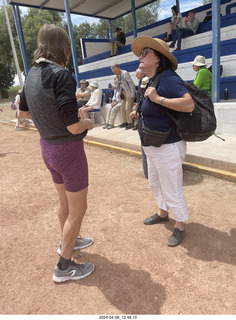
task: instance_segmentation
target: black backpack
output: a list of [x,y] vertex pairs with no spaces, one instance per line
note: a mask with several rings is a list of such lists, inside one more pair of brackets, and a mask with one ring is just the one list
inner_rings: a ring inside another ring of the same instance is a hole
[[[198,87],[193,84],[185,82],[185,85],[194,102],[195,108],[191,113],[181,112],[176,112],[176,117],[170,111],[169,113],[168,108],[162,107],[163,111],[167,114],[176,125],[177,127],[177,133],[182,140],[191,142],[202,141],[207,139],[215,133],[216,127],[216,119],[214,111],[214,106],[210,96],[208,92]],[[151,87],[157,88],[159,84],[162,73],[152,82]]]

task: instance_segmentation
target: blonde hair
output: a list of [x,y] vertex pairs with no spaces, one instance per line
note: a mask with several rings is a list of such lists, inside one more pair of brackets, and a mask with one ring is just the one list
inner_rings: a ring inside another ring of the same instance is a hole
[[38,47],[34,53],[33,64],[36,64],[36,60],[40,58],[44,58],[52,61],[56,63],[66,65],[68,61],[66,56],[71,53],[71,42],[69,37],[65,30],[60,27],[53,24],[45,24],[40,28],[37,39],[37,43]]

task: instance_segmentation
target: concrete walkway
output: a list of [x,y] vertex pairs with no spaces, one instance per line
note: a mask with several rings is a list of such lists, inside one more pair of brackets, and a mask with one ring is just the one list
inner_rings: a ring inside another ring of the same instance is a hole
[[[191,142],[187,143],[187,153],[184,164],[184,167],[191,170],[198,171],[231,181],[236,182],[236,136],[222,135],[220,137],[226,140],[224,141],[214,136],[211,137],[205,141],[201,142]],[[93,130],[89,131],[85,139],[84,138],[85,143],[94,144],[103,147],[112,149],[121,152],[137,156],[141,158],[141,149],[139,136],[137,130],[126,130],[116,125],[112,130],[102,129],[103,124],[95,123]],[[29,129],[36,130],[34,126],[30,123],[25,122],[20,124],[20,126]],[[15,119],[9,122],[1,121],[0,122],[15,125]]]
[[[228,136],[224,135],[220,136],[226,140],[224,141],[214,136],[210,137],[208,140],[201,142],[191,142],[187,143],[187,153],[184,165],[194,170],[200,170],[210,174],[236,182],[236,136]],[[138,132],[133,130],[126,130],[117,126],[111,130],[103,129],[101,124],[95,124],[94,129],[89,132],[85,140],[89,143],[94,143],[106,147],[114,148],[124,152],[136,154],[141,156],[141,150]]]

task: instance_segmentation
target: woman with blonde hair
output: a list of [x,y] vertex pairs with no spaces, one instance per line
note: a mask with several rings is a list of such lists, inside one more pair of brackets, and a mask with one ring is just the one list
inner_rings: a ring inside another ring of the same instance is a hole
[[37,39],[38,47],[34,54],[33,65],[28,74],[25,83],[20,99],[20,116],[24,118],[28,118],[32,119],[40,135],[40,141],[42,156],[46,166],[50,172],[59,197],[58,216],[61,228],[62,240],[58,248],[58,252],[60,256],[59,260],[54,270],[53,279],[56,282],[63,282],[69,280],[77,280],[85,277],[91,274],[94,269],[94,264],[90,263],[79,264],[71,260],[73,250],[82,249],[91,245],[93,242],[93,238],[78,238],[83,218],[85,214],[87,207],[88,173],[87,159],[84,151],[83,140],[87,133],[87,130],[92,130],[93,126],[91,119],[79,119],[76,99],[75,94],[76,86],[76,82],[70,74],[65,68],[68,62],[71,51],[71,44],[70,39],[64,29],[52,24],[45,24],[40,28]]

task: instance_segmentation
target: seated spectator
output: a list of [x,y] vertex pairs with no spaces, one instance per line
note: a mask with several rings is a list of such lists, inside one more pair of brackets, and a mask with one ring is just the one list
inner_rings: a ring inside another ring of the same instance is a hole
[[111,41],[111,56],[116,56],[117,54],[118,47],[120,47],[124,46],[126,42],[126,38],[124,33],[121,31],[122,29],[118,27],[116,29],[117,36],[117,40],[115,42],[112,38]]
[[182,15],[178,10],[177,6],[175,5],[171,7],[172,13],[171,22],[169,23],[166,37],[164,37],[164,41],[167,42],[172,40],[171,37],[172,30],[173,31],[177,29],[182,27]]
[[86,104],[89,100],[91,95],[91,91],[89,87],[89,82],[85,80],[82,80],[78,83],[80,84],[80,88],[77,89],[76,94],[78,108],[79,108]]
[[183,38],[196,34],[197,31],[199,26],[199,21],[195,16],[195,12],[194,10],[190,10],[188,15],[185,19],[185,27],[177,28],[174,39],[170,45],[169,44],[169,48],[174,48],[175,46],[176,40],[177,42],[177,48],[174,50],[172,51],[177,51],[181,50],[181,44],[182,38]]
[[94,109],[100,109],[102,100],[102,91],[99,87],[98,89],[98,82],[94,80],[90,83],[91,89],[91,96],[89,100],[86,105],[84,105],[80,108],[79,109],[79,115],[81,119],[89,118],[88,117],[88,112]]
[[193,83],[198,87],[203,89],[207,91],[210,95],[212,94],[211,90],[212,86],[212,74],[208,69],[206,66],[205,59],[205,57],[203,56],[197,55],[199,56],[196,56],[193,62],[190,62],[193,64],[193,68],[197,73],[196,77]]
[[106,120],[105,126],[104,124],[103,129],[110,129],[114,128],[114,125],[115,119],[120,109],[121,105],[120,93],[117,86],[117,81],[115,77],[114,82],[114,94],[112,100],[111,105],[108,110]]

